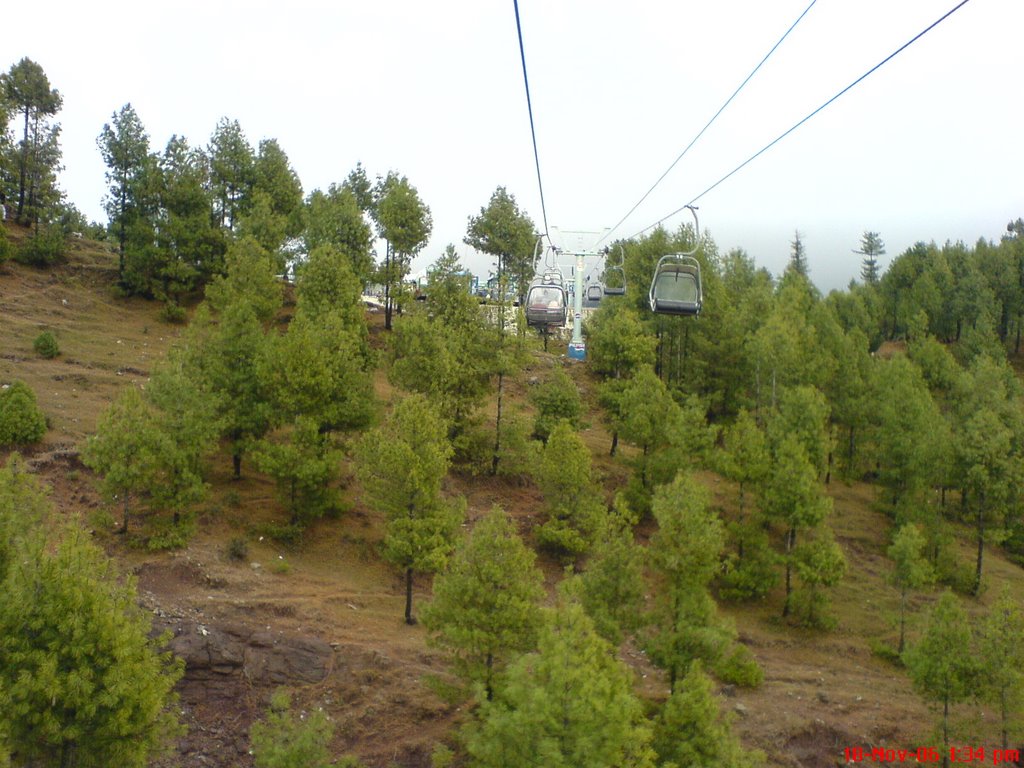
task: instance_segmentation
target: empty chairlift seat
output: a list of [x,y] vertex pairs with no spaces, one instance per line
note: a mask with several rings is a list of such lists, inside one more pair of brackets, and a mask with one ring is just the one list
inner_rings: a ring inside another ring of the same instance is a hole
[[649,294],[651,312],[662,314],[693,316],[700,314],[702,303],[702,292],[699,263],[693,257],[677,255],[662,256],[657,265]]

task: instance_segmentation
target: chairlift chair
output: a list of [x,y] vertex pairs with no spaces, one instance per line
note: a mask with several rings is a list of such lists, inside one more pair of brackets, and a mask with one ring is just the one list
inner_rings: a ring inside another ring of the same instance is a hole
[[695,316],[700,313],[702,306],[702,285],[699,262],[694,257],[700,243],[700,231],[695,206],[685,206],[694,217],[695,225],[694,247],[689,251],[662,256],[657,263],[649,292],[650,311],[660,314]]
[[567,294],[561,273],[557,270],[546,270],[543,275],[532,280],[527,292],[525,314],[528,326],[535,327],[562,326],[566,321],[568,305]]
[[[621,245],[619,248],[620,259],[618,264],[608,264],[606,261],[603,291],[604,295],[613,296],[620,296],[625,294],[626,290],[626,277],[624,269],[624,251]],[[616,273],[620,276],[621,285],[610,286],[606,283],[609,272]]]

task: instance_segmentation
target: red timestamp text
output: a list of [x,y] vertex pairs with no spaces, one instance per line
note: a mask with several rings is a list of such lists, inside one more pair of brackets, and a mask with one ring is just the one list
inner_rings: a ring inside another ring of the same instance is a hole
[[[936,747],[924,746],[913,749],[853,746],[844,748],[844,756],[847,764],[856,763],[937,763],[942,761],[944,757],[943,751]],[[948,749],[948,759],[951,764],[1000,765],[1012,765],[1020,762],[1020,751],[1012,749],[996,749],[979,746],[955,746]]]

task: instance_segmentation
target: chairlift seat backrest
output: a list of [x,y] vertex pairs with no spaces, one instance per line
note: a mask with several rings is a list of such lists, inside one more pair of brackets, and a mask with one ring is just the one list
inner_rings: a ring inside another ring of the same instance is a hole
[[695,316],[702,310],[702,291],[699,264],[691,257],[665,256],[658,263],[649,296],[651,310],[656,313],[676,315]]

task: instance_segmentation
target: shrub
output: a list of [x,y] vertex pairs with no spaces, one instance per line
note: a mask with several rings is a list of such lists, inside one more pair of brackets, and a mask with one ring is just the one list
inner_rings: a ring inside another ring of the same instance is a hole
[[6,231],[1,225],[0,228],[0,264],[2,264],[10,259],[14,254],[14,249],[7,238]]
[[165,517],[155,519],[150,523],[149,536],[146,542],[146,548],[151,551],[159,551],[185,548],[196,529],[196,522],[194,514],[178,515],[177,519]]
[[34,392],[21,381],[15,381],[0,392],[0,446],[37,443],[46,432],[46,418],[37,406]]
[[55,337],[51,331],[44,331],[35,338],[33,344],[33,348],[37,354],[47,359],[52,359],[60,354],[59,346]]
[[229,542],[228,549],[228,555],[231,560],[246,560],[248,557],[248,545],[246,539],[239,537],[235,537]]
[[65,244],[64,234],[59,227],[51,226],[44,226],[23,241],[15,254],[15,260],[21,263],[37,267],[49,267],[61,260],[64,256]]
[[185,322],[187,318],[187,314],[186,309],[170,301],[165,304],[160,313],[160,319],[165,322],[171,324],[181,324]]
[[715,671],[722,681],[749,688],[757,688],[763,681],[765,674],[748,648],[741,644],[736,644],[731,651],[720,660]]

